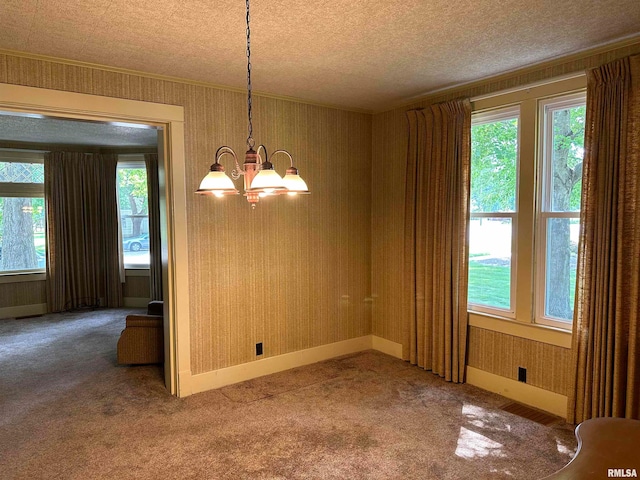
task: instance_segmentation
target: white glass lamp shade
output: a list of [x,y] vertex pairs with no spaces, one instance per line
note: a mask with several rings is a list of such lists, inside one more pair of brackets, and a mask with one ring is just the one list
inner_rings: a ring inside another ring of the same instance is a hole
[[253,179],[250,188],[253,191],[258,191],[267,193],[271,193],[277,190],[282,190],[284,187],[283,179],[274,169],[266,169],[264,170],[260,170],[257,175]]
[[287,172],[287,173],[283,179],[284,184],[287,189],[287,193],[304,194],[308,194],[309,192],[308,188],[304,180],[296,173],[295,174]]
[[201,194],[208,195],[222,196],[225,195],[234,195],[239,193],[232,181],[223,171],[211,171],[205,176],[196,192]]

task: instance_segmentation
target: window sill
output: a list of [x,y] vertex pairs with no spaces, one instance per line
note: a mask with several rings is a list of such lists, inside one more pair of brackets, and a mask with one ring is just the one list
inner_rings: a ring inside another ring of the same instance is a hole
[[11,283],[17,283],[35,281],[46,281],[46,273],[43,271],[37,271],[35,272],[6,273],[0,274],[0,284]]
[[469,311],[469,326],[471,326],[514,336],[569,349],[571,348],[572,338],[572,333],[571,331],[538,324],[520,322],[516,320],[509,319],[481,313],[473,311]]

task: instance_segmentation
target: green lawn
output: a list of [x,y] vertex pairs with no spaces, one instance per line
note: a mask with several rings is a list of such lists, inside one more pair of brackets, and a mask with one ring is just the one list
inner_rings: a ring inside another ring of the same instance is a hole
[[468,302],[476,304],[487,305],[500,308],[509,309],[510,305],[509,299],[510,295],[510,266],[485,265],[472,260],[469,263],[469,275]]
[[[471,303],[500,308],[509,309],[510,285],[510,266],[486,265],[474,260],[469,260],[469,273],[468,302]],[[575,285],[576,275],[575,270],[571,270],[571,279],[572,285]],[[575,290],[571,288],[570,295],[570,301],[572,305],[574,301]]]

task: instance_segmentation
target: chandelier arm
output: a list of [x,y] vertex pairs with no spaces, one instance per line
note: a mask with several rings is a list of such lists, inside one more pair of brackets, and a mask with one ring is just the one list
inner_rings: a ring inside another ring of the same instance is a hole
[[280,149],[282,150],[277,150],[275,151],[271,154],[272,158],[277,154],[280,153],[282,153],[288,156],[290,160],[291,164],[291,167],[293,167],[293,158],[291,154],[286,150]]
[[[260,164],[268,162],[268,154],[266,146],[264,144],[260,144],[258,147],[256,152],[260,161]],[[264,162],[260,154],[261,149],[262,150],[264,151],[264,157],[265,155]]]
[[216,152],[215,159],[215,163],[220,164],[219,160],[225,155],[230,155],[234,158],[235,164],[235,168],[231,172],[231,177],[235,180],[239,179],[245,173],[240,166],[238,160],[237,156],[234,150],[227,146],[221,146]]

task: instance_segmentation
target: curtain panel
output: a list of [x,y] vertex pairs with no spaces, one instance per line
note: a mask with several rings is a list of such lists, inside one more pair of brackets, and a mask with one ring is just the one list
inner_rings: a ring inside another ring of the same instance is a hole
[[467,338],[467,277],[468,255],[467,244],[469,215],[471,108],[469,100],[465,99],[433,105],[426,109],[408,111],[409,137],[406,177],[405,212],[405,292],[409,293],[408,303],[409,329],[407,336],[410,362],[453,382],[464,382]]
[[151,300],[163,300],[162,267],[161,235],[160,232],[160,209],[158,163],[158,154],[144,154],[147,176],[149,235],[150,269],[150,296]]
[[570,389],[568,419],[576,424],[592,417],[613,416],[639,419],[640,411],[640,359],[638,321],[640,314],[640,55],[616,61],[588,72],[586,127],[582,188],[582,204],[572,348],[574,383]]
[[47,303],[49,312],[56,312],[97,306],[122,307],[122,288],[119,271],[117,202],[116,195],[116,175],[117,155],[88,154],[72,152],[51,152],[44,155],[48,246],[47,253]]

